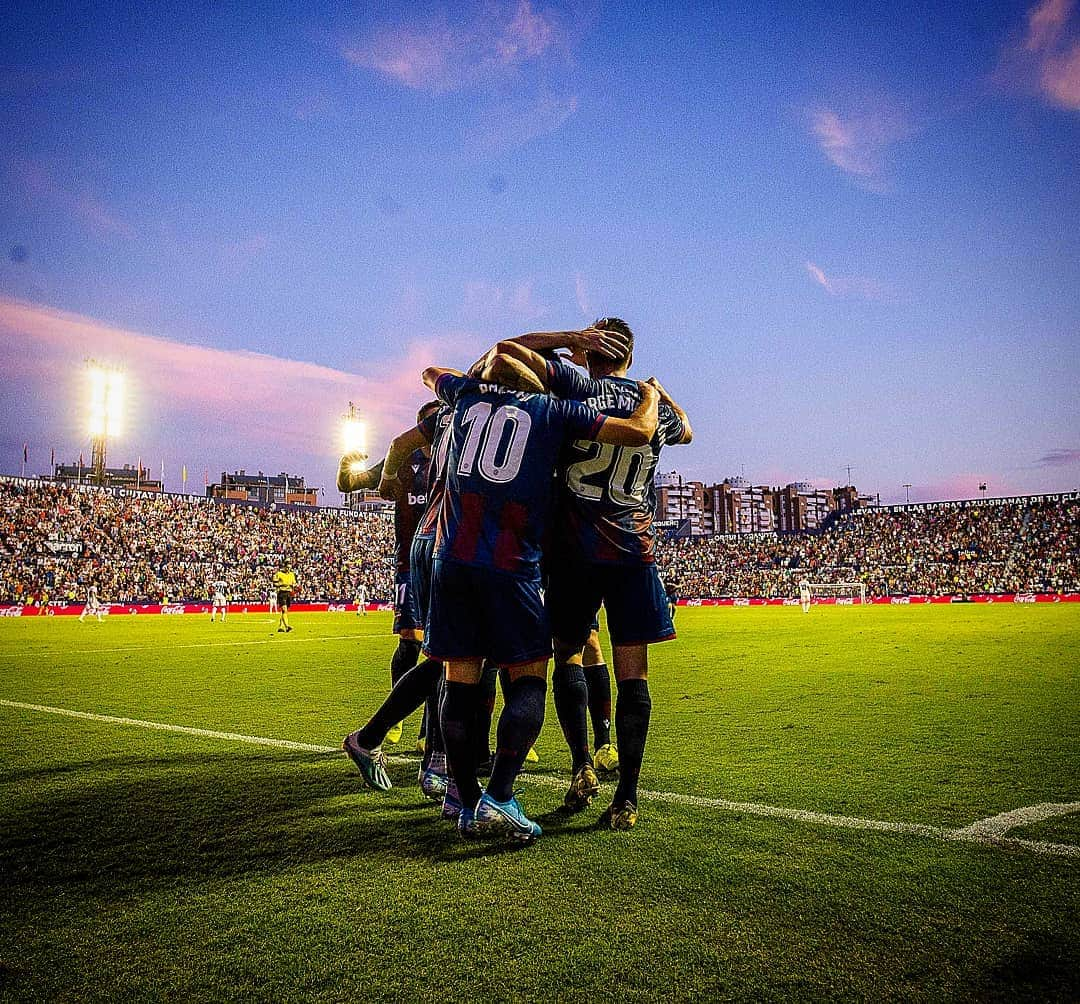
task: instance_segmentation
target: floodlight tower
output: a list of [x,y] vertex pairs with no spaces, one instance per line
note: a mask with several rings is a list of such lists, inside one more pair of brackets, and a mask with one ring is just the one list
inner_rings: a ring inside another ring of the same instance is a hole
[[358,411],[354,403],[350,400],[347,413],[343,416],[342,433],[342,445],[345,453],[351,453],[355,452],[366,453],[366,429],[364,423],[360,420]]
[[105,484],[105,476],[108,439],[120,434],[122,427],[124,380],[123,375],[118,369],[101,366],[91,359],[87,361],[87,371],[90,384],[89,431],[92,442],[92,483],[101,486]]
[[[360,418],[355,403],[350,400],[347,413],[343,417],[341,435],[343,452],[347,454],[360,453],[366,460],[366,426]],[[363,460],[355,460],[352,465],[351,469],[354,474],[363,469]],[[350,508],[355,493],[344,493],[346,506]]]

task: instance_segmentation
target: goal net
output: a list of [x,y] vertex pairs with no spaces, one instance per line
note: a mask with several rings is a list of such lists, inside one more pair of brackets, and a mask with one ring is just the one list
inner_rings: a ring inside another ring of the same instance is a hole
[[834,597],[838,599],[849,599],[853,602],[857,598],[860,604],[866,603],[866,586],[864,582],[858,581],[849,581],[847,582],[817,583],[813,582],[808,583],[811,597]]

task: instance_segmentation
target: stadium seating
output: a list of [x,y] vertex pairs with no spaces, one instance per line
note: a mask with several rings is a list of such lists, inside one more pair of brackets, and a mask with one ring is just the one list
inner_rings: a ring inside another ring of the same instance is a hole
[[[206,599],[211,581],[226,580],[233,598],[247,602],[264,601],[278,557],[287,551],[301,583],[299,595],[312,600],[350,601],[363,583],[373,601],[392,599],[393,528],[384,515],[331,509],[289,509],[221,502],[180,495],[138,494],[9,479],[0,484],[0,603],[34,603],[44,593],[54,602],[81,601],[85,586],[94,581],[105,602],[131,603]],[[658,558],[664,579],[683,597],[790,597],[803,577],[819,583],[864,581],[869,595],[938,595],[980,593],[1070,592],[1080,590],[1080,500],[1034,497],[997,504],[944,505],[862,511],[842,516],[822,534],[752,535],[671,539],[658,542]]]

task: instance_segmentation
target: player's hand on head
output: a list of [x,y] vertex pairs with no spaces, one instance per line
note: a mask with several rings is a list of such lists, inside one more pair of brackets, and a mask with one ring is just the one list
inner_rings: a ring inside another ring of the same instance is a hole
[[620,332],[594,328],[587,328],[580,332],[575,348],[587,352],[596,353],[611,359],[625,358],[629,349],[628,339]]

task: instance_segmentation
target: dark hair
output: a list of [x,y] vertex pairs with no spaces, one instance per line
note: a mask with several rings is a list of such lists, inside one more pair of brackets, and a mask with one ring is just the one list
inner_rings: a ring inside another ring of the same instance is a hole
[[438,400],[433,400],[427,402],[421,406],[417,413],[417,424],[419,425],[424,419],[429,414],[434,410],[439,408],[441,402]]
[[592,327],[602,330],[617,332],[623,335],[627,341],[627,350],[624,356],[619,359],[611,360],[615,365],[622,365],[627,363],[633,354],[634,342],[634,334],[627,322],[619,317],[603,317],[593,323]]

